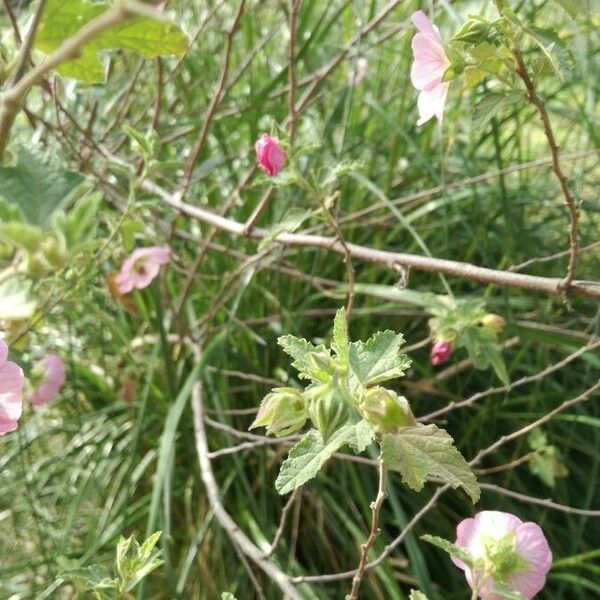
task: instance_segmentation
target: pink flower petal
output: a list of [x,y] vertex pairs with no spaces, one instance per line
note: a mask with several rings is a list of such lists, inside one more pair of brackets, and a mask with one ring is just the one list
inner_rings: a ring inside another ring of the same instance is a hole
[[39,406],[51,402],[58,394],[66,380],[66,371],[65,366],[61,358],[53,353],[41,360],[37,367],[45,372],[45,376],[43,380],[30,396],[29,401],[35,406]]
[[440,40],[439,30],[431,21],[425,13],[421,9],[412,15],[411,20],[415,26],[419,31],[423,33],[431,36]]
[[152,247],[140,248],[134,250],[130,256],[124,261],[120,271],[115,278],[115,283],[120,293],[125,294],[129,293],[135,289],[142,289],[146,287],[153,281],[160,271],[160,267],[169,263],[171,248],[165,245]]
[[419,126],[430,120],[434,115],[442,124],[445,104],[449,86],[449,82],[443,82],[429,90],[424,90],[420,92],[418,99],[418,109],[420,117],[416,124]]

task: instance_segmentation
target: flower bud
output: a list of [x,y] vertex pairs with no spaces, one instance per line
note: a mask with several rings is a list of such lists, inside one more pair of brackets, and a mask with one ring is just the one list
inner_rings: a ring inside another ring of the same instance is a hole
[[309,398],[308,413],[313,424],[319,431],[324,441],[328,440],[335,431],[349,419],[349,409],[347,404],[337,389],[329,384],[323,384],[309,387],[306,392]]
[[453,344],[451,340],[438,339],[432,347],[430,357],[431,363],[434,367],[445,362],[449,359],[452,354],[453,350]]
[[263,399],[257,415],[249,430],[261,426],[265,426],[267,434],[272,434],[278,437],[288,435],[302,428],[308,417],[305,400],[301,392],[292,387],[285,387],[281,388],[276,388]]
[[408,402],[403,396],[399,396],[393,391],[378,386],[366,390],[362,397],[359,405],[359,409],[364,418],[375,427],[380,430],[386,432],[393,432],[402,427],[415,425],[416,421],[413,415]]
[[272,137],[265,132],[255,144],[256,155],[259,166],[270,176],[276,176],[282,169],[286,161],[286,155],[285,151],[277,139]]
[[469,18],[457,33],[453,36],[452,40],[475,45],[488,40],[492,27],[490,23],[476,18]]
[[492,313],[487,313],[481,320],[481,324],[496,333],[500,333],[504,328],[506,324],[506,320],[499,315]]

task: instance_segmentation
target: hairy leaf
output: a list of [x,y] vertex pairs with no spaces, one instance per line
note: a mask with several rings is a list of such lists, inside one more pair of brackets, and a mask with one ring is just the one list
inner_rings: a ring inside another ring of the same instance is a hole
[[404,343],[403,334],[397,334],[390,330],[377,333],[366,342],[359,341],[351,343],[349,349],[349,362],[351,368],[362,385],[371,385],[402,376],[410,366],[412,361],[409,357],[399,352],[400,348]]
[[421,536],[421,539],[438,547],[448,553],[448,554],[457,558],[464,562],[468,566],[473,566],[474,560],[469,551],[440,537],[427,534]]
[[285,335],[278,338],[278,343],[286,353],[294,359],[292,365],[299,373],[299,377],[312,379],[316,381],[325,382],[329,380],[333,370],[330,351],[323,345],[315,346],[305,339],[296,337],[292,335]]
[[333,341],[331,345],[336,354],[344,363],[348,363],[349,341],[348,336],[346,312],[344,306],[337,311],[335,316],[333,330]]
[[508,106],[512,106],[519,100],[524,98],[523,94],[519,92],[491,92],[482,96],[480,100],[476,104],[473,115],[473,124],[475,128],[479,129],[485,126],[499,111]]
[[466,461],[454,445],[452,437],[445,431],[432,424],[428,425],[418,425],[404,428],[395,434],[384,434],[382,446],[384,462],[389,469],[400,472],[404,481],[408,486],[417,491],[421,490],[428,476],[435,476],[450,484],[453,488],[462,487],[470,497],[473,502],[477,501],[480,495],[480,490],[475,477]]
[[[275,486],[279,494],[286,494],[314,478],[324,464],[338,449],[345,445],[357,440],[356,425],[348,424],[337,429],[325,444],[320,434],[315,428],[311,430],[291,449],[288,457],[282,464]],[[364,442],[364,438],[359,441]]]

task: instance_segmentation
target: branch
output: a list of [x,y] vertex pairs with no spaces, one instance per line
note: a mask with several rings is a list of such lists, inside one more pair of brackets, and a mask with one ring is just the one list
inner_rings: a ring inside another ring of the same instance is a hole
[[364,576],[368,558],[368,553],[380,531],[379,527],[380,511],[386,496],[386,468],[383,460],[383,456],[379,456],[379,479],[378,492],[375,501],[371,504],[372,512],[372,517],[370,533],[367,539],[361,546],[361,554],[358,569],[353,579],[351,591],[346,597],[346,600],[358,600],[358,594]]
[[[424,271],[440,273],[483,283],[512,287],[551,294],[562,294],[564,290],[563,279],[543,277],[479,267],[468,263],[423,256],[385,251],[350,243],[343,243],[336,239],[317,235],[285,233],[278,236],[277,241],[284,246],[322,248],[366,262],[381,264],[393,269],[398,265]],[[216,214],[203,208],[185,203],[148,179],[141,183],[143,189],[158,196],[167,204],[184,215],[213,226],[218,229],[239,236],[244,236],[246,232],[244,224]],[[572,281],[569,288],[569,293],[600,299],[600,282]],[[271,232],[256,227],[247,233],[248,237],[259,240],[264,238]]]
[[[263,553],[239,528],[222,504],[217,483],[214,476],[210,459],[206,431],[204,423],[204,411],[201,382],[197,382],[194,386],[192,391],[191,402],[194,418],[196,449],[199,461],[201,477],[205,487],[209,504],[217,520],[229,537],[234,545],[238,547],[240,551],[257,565],[279,587],[286,597],[292,600],[302,600],[301,596],[292,583],[289,577],[274,564],[265,558]],[[194,352],[198,361],[200,358],[200,349],[194,345]]]

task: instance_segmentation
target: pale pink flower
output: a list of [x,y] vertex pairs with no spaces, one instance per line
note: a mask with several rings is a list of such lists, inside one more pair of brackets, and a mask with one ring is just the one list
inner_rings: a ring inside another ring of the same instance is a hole
[[[512,567],[504,574],[505,580],[499,581],[514,591],[519,592],[527,598],[533,598],[545,585],[546,576],[552,565],[552,554],[547,541],[540,527],[532,522],[524,522],[512,514],[498,511],[483,511],[476,514],[474,518],[465,519],[458,525],[456,531],[457,535],[456,544],[469,551],[474,560],[483,559],[484,563],[491,565],[490,556],[493,555],[495,543],[509,535],[514,535],[514,551],[517,555]],[[452,561],[465,572],[466,578],[472,589],[478,589],[479,597],[485,600],[502,600],[503,596],[493,593],[495,583],[494,578],[493,567],[487,566],[488,572],[473,570],[458,558],[452,556]]]
[[351,65],[350,70],[348,74],[348,85],[353,86],[359,85],[365,78],[367,74],[368,68],[368,62],[365,57],[361,57],[356,60],[356,63]]
[[412,47],[414,58],[411,70],[411,79],[414,86],[419,92],[418,103],[419,119],[416,125],[422,125],[435,115],[441,124],[443,117],[443,112],[450,82],[444,82],[443,77],[445,72],[451,64],[444,50],[438,28],[432,23],[423,11],[418,11],[412,15],[412,21],[419,31],[412,40]]
[[170,247],[165,245],[152,247],[140,248],[136,249],[124,262],[115,280],[118,289],[121,294],[126,294],[135,289],[142,289],[148,286],[156,277],[160,270],[161,266],[168,264],[170,259]]
[[452,354],[453,350],[453,345],[451,340],[444,340],[442,339],[435,341],[431,349],[430,358],[432,366],[436,366],[445,362],[449,359]]
[[8,347],[4,341],[0,340],[0,435],[16,430],[18,425],[18,421],[22,412],[22,393],[25,382],[25,378],[22,369],[16,364],[7,360],[8,354]]
[[34,369],[41,373],[42,378],[40,382],[30,395],[29,400],[33,405],[38,406],[51,402],[57,395],[64,384],[66,379],[66,371],[65,366],[61,358],[53,353],[43,358]]
[[255,144],[256,155],[259,166],[270,176],[275,176],[281,171],[286,161],[286,154],[278,139],[272,137],[265,132]]

